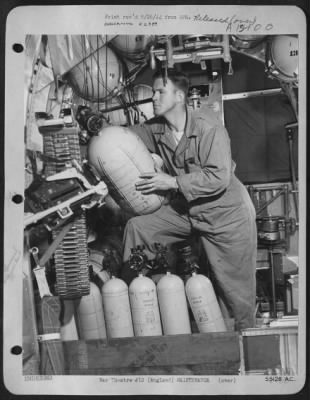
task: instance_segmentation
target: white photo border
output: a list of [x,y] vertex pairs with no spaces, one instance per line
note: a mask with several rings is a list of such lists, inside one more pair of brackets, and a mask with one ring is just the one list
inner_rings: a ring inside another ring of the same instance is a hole
[[[21,6],[12,10],[7,17],[5,53],[5,189],[4,212],[4,264],[3,363],[4,383],[9,391],[16,394],[106,395],[169,394],[182,395],[231,394],[281,394],[285,395],[298,392],[304,386],[306,375],[306,191],[306,19],[304,13],[297,6],[266,6],[194,5],[122,5],[44,6]],[[299,263],[300,267],[299,296],[300,321],[298,340],[299,355],[298,360],[298,374],[295,381],[279,384],[266,383],[263,376],[236,376],[233,383],[219,384],[218,376],[211,376],[208,383],[193,384],[164,382],[160,383],[115,383],[111,380],[106,383],[100,382],[99,376],[53,376],[49,379],[25,380],[22,370],[22,355],[13,355],[11,349],[17,345],[22,346],[22,273],[24,204],[12,201],[15,195],[23,195],[24,191],[24,53],[13,52],[13,45],[18,42],[25,47],[25,35],[46,34],[98,34],[103,32],[109,34],[179,34],[181,28],[183,34],[199,33],[204,34],[297,34],[299,38],[299,166],[299,194],[300,216],[299,235]],[[108,25],[108,15],[119,15],[122,22],[124,16],[130,15],[131,25]],[[255,21],[246,32],[240,32],[238,21]],[[145,26],[145,15],[150,15],[157,24],[152,26]],[[197,14],[210,16],[213,20],[193,20]],[[178,17],[172,20],[164,17],[171,15]],[[183,15],[187,15],[190,19],[182,19]]]

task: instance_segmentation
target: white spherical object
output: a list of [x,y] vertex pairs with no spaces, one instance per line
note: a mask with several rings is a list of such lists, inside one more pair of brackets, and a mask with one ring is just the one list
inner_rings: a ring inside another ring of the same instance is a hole
[[104,101],[113,97],[113,90],[118,88],[123,76],[123,67],[120,61],[114,52],[106,46],[103,46],[95,51],[65,74],[65,78],[70,86],[76,94],[82,98],[93,102]]
[[272,38],[268,47],[267,48],[267,56],[266,54],[267,62],[267,68],[271,74],[281,80],[286,81],[298,81],[298,69],[299,59],[298,55],[299,49],[299,42],[297,36],[289,35],[280,35],[272,37]]

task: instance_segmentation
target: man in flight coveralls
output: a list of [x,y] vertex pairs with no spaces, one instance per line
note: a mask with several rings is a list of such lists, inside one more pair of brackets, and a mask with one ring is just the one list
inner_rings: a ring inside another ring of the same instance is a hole
[[154,243],[158,242],[169,247],[190,237],[194,232],[199,234],[214,276],[213,283],[235,321],[235,330],[254,327],[255,316],[256,280],[255,280],[257,241],[255,209],[246,189],[234,174],[235,164],[231,157],[230,140],[226,129],[216,118],[212,111],[202,112],[190,109],[187,105],[187,95],[189,87],[189,80],[183,73],[173,70],[168,70],[168,75],[164,77],[160,71],[154,75],[153,88],[153,104],[155,117],[142,124],[130,127],[144,142],[150,152],[159,154],[163,160],[166,173],[162,171],[142,174],[135,188],[145,194],[157,192],[177,192],[168,203],[152,214],[133,217],[127,223],[124,234],[124,264],[122,276],[128,283],[129,269],[127,262],[131,253],[131,248],[144,244],[146,253],[151,260],[155,255]]

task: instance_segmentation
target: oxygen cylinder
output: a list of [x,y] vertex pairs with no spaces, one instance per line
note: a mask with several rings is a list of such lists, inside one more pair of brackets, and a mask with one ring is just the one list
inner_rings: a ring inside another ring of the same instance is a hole
[[128,291],[128,287],[124,281],[113,276],[103,286],[102,291],[103,305],[106,324],[107,335],[109,338],[130,337],[134,336]]
[[93,136],[88,147],[88,156],[90,164],[92,164],[107,185],[111,196],[119,204],[121,208],[133,214],[140,215],[152,213],[161,207],[165,197],[160,196],[155,193],[144,195],[140,192],[136,190],[136,183],[140,180],[139,176],[143,173],[148,172],[155,172],[154,162],[152,157],[142,140],[136,134],[125,127],[112,126],[102,129],[97,136]]
[[148,274],[148,271],[151,267],[148,259],[144,251],[146,247],[143,245],[139,245],[131,249],[131,254],[128,261],[131,269],[137,271],[138,275],[131,283],[129,287],[129,296],[135,336],[151,336],[162,335],[162,333],[157,295],[155,283],[149,278],[143,275]]
[[75,309],[73,300],[63,300],[64,313],[63,314],[62,323],[60,329],[61,336],[61,340],[64,341],[78,340],[78,336],[76,324],[75,313]]
[[191,332],[189,316],[183,280],[176,275],[172,274],[168,271],[159,281],[157,285],[157,292],[159,304],[161,319],[162,319],[163,331],[165,335],[184,334],[190,334]]
[[225,324],[211,281],[205,276],[192,271],[192,276],[187,280],[185,287],[186,295],[199,330],[200,333],[209,332],[222,332],[227,330]]
[[162,335],[162,331],[160,317],[157,295],[155,283],[149,278],[139,274],[131,283],[129,287],[129,294],[132,317],[135,336],[158,336]]
[[76,301],[76,319],[78,327],[80,339],[86,340],[97,339],[105,339],[107,335],[106,334],[106,328],[105,324],[103,307],[101,294],[99,289],[95,283],[90,282],[90,294],[82,297],[82,298]]

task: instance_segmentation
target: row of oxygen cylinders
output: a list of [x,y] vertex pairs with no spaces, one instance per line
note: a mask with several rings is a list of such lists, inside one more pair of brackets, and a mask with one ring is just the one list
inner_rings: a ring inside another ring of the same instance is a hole
[[[140,274],[128,285],[122,280],[113,276],[105,282],[100,290],[97,284],[91,282],[90,294],[81,298],[75,306],[75,319],[80,338],[84,340],[141,336],[152,336],[186,334],[192,334],[188,304],[191,309],[199,332],[222,332],[227,330],[221,311],[210,280],[204,275],[193,272],[191,277],[184,283],[180,277],[170,272],[168,272],[159,279],[157,284],[150,278]],[[70,306],[70,301],[67,301],[67,307]],[[77,339],[73,337],[66,340]]]

